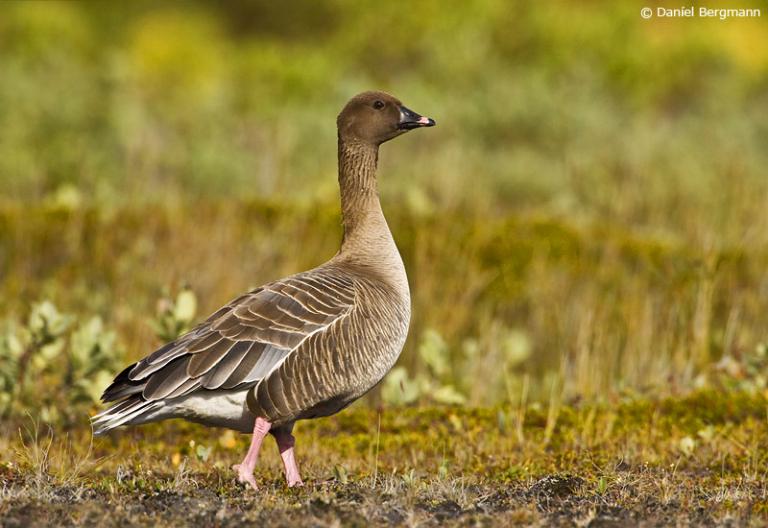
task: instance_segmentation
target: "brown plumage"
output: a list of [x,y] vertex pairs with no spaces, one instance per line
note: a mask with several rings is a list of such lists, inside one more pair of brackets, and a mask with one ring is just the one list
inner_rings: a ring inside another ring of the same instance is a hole
[[[334,414],[368,391],[388,372],[400,354],[407,332],[410,315],[410,298],[405,269],[381,209],[377,190],[376,171],[379,145],[413,128],[434,125],[434,121],[409,111],[396,98],[382,92],[365,92],[350,100],[337,119],[339,178],[344,235],[340,251],[323,266],[270,283],[233,300],[189,332],[122,371],[104,393],[102,401],[118,403],[93,418],[97,435],[115,427],[179,417],[209,425],[223,426],[246,432],[254,431],[254,444],[244,464],[249,467],[253,449],[258,452],[260,429],[274,433],[280,445],[290,445],[290,461],[284,457],[289,484],[301,483],[292,453],[293,440],[290,432],[296,420]],[[254,483],[241,467],[241,480]]]

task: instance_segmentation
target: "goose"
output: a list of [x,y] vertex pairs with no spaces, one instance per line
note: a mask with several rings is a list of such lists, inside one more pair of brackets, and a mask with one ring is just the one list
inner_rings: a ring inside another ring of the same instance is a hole
[[340,250],[328,261],[314,269],[265,284],[231,301],[188,332],[125,368],[103,392],[102,401],[113,405],[91,418],[97,436],[118,427],[176,418],[252,434],[250,446],[242,462],[232,467],[241,483],[257,488],[253,473],[264,438],[270,433],[277,441],[288,487],[303,485],[294,454],[293,426],[297,420],[329,416],[342,410],[375,386],[393,366],[402,351],[410,322],[410,294],[405,269],[380,205],[376,175],[379,145],[413,129],[434,126],[436,121],[408,109],[395,96],[379,91],[368,91],[351,98],[338,116],[338,167],[343,233]]

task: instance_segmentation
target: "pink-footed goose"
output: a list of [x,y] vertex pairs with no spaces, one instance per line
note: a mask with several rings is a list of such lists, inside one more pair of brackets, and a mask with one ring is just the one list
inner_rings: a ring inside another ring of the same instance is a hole
[[292,427],[297,420],[331,415],[343,409],[377,384],[396,362],[406,338],[410,316],[410,294],[404,266],[380,206],[376,176],[379,145],[412,129],[433,126],[435,122],[404,107],[399,100],[383,92],[363,92],[350,100],[337,118],[339,178],[344,235],[339,253],[319,267],[258,287],[221,308],[196,328],[123,370],[105,391],[101,400],[116,403],[92,419],[96,435],[114,428],[176,418],[253,433],[251,445],[242,463],[235,466],[239,481],[256,488],[253,472],[263,439],[269,432],[276,438],[289,486],[302,485],[293,450]]

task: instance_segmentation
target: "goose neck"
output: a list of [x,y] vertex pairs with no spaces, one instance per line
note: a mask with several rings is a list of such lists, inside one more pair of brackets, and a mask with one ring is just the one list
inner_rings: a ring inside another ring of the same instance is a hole
[[407,301],[409,297],[407,280],[403,263],[381,208],[377,187],[376,172],[378,153],[378,146],[365,145],[346,142],[339,138],[339,181],[341,196],[342,220],[344,232],[341,247],[337,257],[347,262],[351,262],[360,267],[374,270],[386,279]]
[[341,197],[342,216],[345,241],[353,236],[386,227],[379,200],[376,175],[378,156],[378,146],[355,142],[346,141],[339,138],[339,182]]

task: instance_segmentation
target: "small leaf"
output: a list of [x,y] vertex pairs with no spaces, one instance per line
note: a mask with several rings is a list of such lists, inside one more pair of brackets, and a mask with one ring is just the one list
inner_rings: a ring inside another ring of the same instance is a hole
[[29,318],[28,326],[36,342],[43,344],[47,343],[60,336],[67,330],[73,320],[71,316],[60,313],[55,306],[49,301],[45,301],[33,305]]
[[531,345],[530,340],[527,334],[520,330],[509,330],[503,339],[502,344],[504,355],[509,366],[516,366],[525,361],[530,356],[531,350]]
[[194,292],[190,289],[186,288],[179,293],[176,299],[173,312],[176,319],[181,322],[188,323],[194,319],[197,311],[197,301]]
[[600,476],[598,480],[597,491],[599,495],[604,495],[607,490],[608,484],[606,479],[604,476]]
[[385,379],[382,388],[382,398],[387,404],[394,405],[406,405],[417,400],[420,394],[419,384],[416,381],[409,378],[407,370],[403,366],[399,366],[392,369]]
[[102,370],[98,372],[93,376],[79,381],[84,392],[93,403],[98,403],[102,394],[106,388],[112,382],[113,376],[109,371]]
[[198,459],[204,462],[207,461],[212,451],[212,447],[208,447],[201,444],[195,448],[195,453]]
[[440,334],[433,329],[429,329],[424,332],[419,348],[419,355],[429,368],[435,377],[441,377],[447,374],[449,370],[449,353],[447,345]]
[[712,425],[708,425],[697,432],[697,436],[705,442],[710,442],[714,437],[716,432],[714,427]]
[[461,405],[466,403],[466,397],[460,393],[451,385],[444,385],[432,393],[432,398],[435,402],[448,405]]
[[335,465],[333,469],[334,477],[339,483],[344,484],[348,484],[348,472],[343,466],[339,465]]
[[691,456],[694,451],[696,446],[696,442],[691,436],[686,436],[679,440],[678,447],[684,456]]

